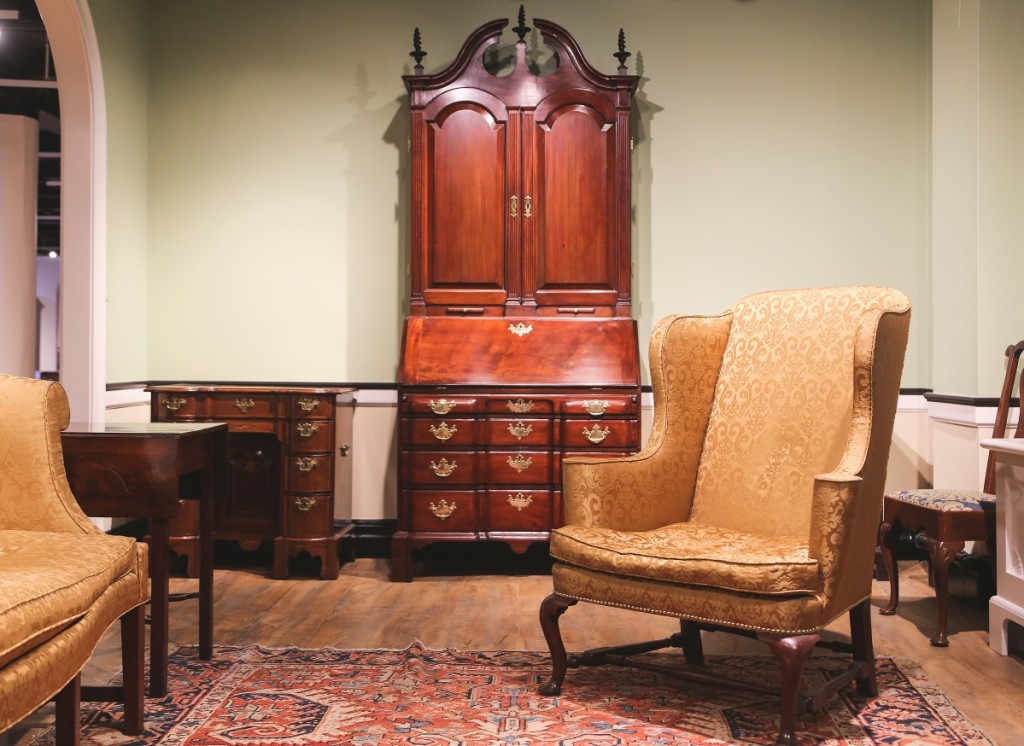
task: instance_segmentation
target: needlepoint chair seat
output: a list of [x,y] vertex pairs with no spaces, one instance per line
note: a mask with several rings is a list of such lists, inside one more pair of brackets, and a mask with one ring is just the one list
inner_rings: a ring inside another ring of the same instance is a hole
[[994,508],[995,495],[977,491],[942,489],[922,489],[920,490],[900,490],[889,493],[886,497],[910,504],[929,509],[947,512],[968,511],[979,511]]
[[[670,316],[657,324],[650,341],[650,368],[655,407],[650,438],[641,453],[616,458],[568,457],[563,460],[564,526],[551,532],[553,593],[541,603],[540,620],[552,657],[552,678],[540,687],[541,694],[559,694],[569,669],[584,665],[630,665],[708,684],[724,684],[779,696],[779,744],[796,744],[796,715],[823,707],[831,694],[853,682],[866,697],[877,694],[870,620],[870,602],[879,516],[909,324],[910,303],[902,293],[887,288],[849,287],[759,293],[717,316]],[[567,655],[559,628],[559,616],[580,600],[679,618],[681,631],[671,637]],[[779,686],[765,688],[728,680],[704,667],[701,630],[731,632],[763,640],[780,661]],[[803,689],[803,662],[816,646],[847,653],[849,664],[829,680]],[[665,647],[680,647],[685,665],[663,666],[636,655]],[[845,614],[850,618],[850,642],[821,640],[823,629]]]

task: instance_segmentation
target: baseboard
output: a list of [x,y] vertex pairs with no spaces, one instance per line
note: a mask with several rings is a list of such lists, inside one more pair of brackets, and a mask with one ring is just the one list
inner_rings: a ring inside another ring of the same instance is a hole
[[373,520],[355,519],[351,521],[354,525],[350,536],[354,546],[353,549],[355,558],[379,558],[390,559],[392,538],[397,529],[397,519],[379,519]]

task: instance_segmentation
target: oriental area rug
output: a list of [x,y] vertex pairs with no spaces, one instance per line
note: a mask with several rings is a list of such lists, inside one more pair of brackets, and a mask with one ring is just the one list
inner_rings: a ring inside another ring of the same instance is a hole
[[[83,744],[94,746],[157,744],[165,746],[337,746],[342,744],[430,746],[563,744],[567,746],[772,744],[776,735],[778,699],[728,688],[699,686],[651,673],[616,667],[569,669],[561,696],[541,696],[536,690],[550,673],[547,653],[497,651],[485,652],[433,651],[416,644],[405,650],[275,649],[259,647],[218,648],[212,661],[199,660],[195,647],[181,647],[170,657],[168,697],[146,700],[146,732],[131,738],[119,732],[120,706],[83,703]],[[913,660],[878,658],[879,698],[868,701],[857,695],[852,685],[830,700],[827,710],[801,720],[798,736],[801,744],[904,744],[992,744],[924,676]],[[772,656],[707,656],[710,670],[770,682],[779,670]],[[843,659],[824,655],[811,657],[806,674],[809,684],[843,664]],[[42,731],[21,741],[36,746],[52,743],[53,731]],[[649,656],[663,662],[680,659],[663,652]]]

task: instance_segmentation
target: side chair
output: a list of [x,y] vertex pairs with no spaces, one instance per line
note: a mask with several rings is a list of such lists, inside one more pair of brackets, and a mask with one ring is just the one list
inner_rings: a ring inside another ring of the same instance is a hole
[[[565,525],[551,534],[553,593],[542,602],[539,619],[552,655],[552,675],[539,691],[549,695],[561,692],[568,668],[605,664],[638,666],[695,681],[775,694],[780,697],[779,744],[797,744],[797,714],[823,707],[830,695],[852,682],[866,696],[877,695],[870,608],[875,547],[889,451],[910,320],[910,301],[897,290],[873,287],[841,287],[759,293],[739,301],[731,310],[716,316],[676,315],[662,320],[651,335],[650,365],[655,407],[652,433],[644,449],[636,455],[606,459],[576,457],[564,459]],[[567,655],[559,628],[559,617],[579,600],[679,618],[681,632],[666,639]],[[725,679],[704,667],[701,630],[726,631],[762,640],[780,663],[779,687]],[[848,665],[827,682],[802,690],[804,662],[817,645],[849,655]],[[665,647],[680,647],[684,665],[658,666],[631,656]],[[850,640],[822,641],[821,630],[843,616],[849,616]]]
[[[946,647],[949,643],[947,634],[948,582],[950,565],[964,548],[967,541],[985,541],[987,552],[994,551],[995,529],[995,478],[994,453],[989,452],[982,491],[955,489],[920,489],[896,491],[885,495],[879,541],[883,561],[890,583],[889,603],[878,612],[884,615],[895,614],[899,600],[899,576],[894,550],[902,538],[910,538],[916,547],[927,550],[937,602],[937,630],[929,640],[934,647]],[[1006,370],[995,418],[993,437],[1006,437],[1014,387],[1018,377],[1018,364],[1024,345],[1024,340],[1005,348]],[[1017,424],[1013,437],[1024,437],[1024,419]]]

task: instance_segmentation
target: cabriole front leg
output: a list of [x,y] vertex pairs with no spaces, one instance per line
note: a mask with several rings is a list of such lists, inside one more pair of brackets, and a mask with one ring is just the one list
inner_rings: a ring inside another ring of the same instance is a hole
[[559,619],[568,607],[577,604],[576,599],[568,599],[552,592],[541,604],[539,614],[541,626],[552,657],[552,674],[550,680],[540,686],[539,691],[542,695],[552,696],[560,694],[567,668],[567,655],[561,635],[559,625]]

